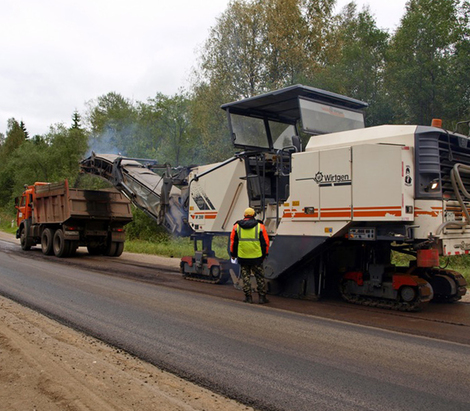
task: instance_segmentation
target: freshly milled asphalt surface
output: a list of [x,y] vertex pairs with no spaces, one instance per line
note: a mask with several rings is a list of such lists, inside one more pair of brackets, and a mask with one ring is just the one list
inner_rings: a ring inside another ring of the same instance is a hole
[[184,377],[257,408],[271,410],[466,410],[470,408],[470,345],[388,331],[277,309],[272,306],[247,305],[229,299],[166,286],[98,272],[63,264],[56,259],[31,258],[34,254],[24,253],[0,241],[0,293],[25,304]]

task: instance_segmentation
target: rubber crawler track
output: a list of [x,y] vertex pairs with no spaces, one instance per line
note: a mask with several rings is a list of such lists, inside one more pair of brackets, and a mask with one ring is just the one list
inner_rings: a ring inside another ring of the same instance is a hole
[[391,300],[368,297],[353,295],[345,293],[341,289],[341,294],[344,300],[350,303],[366,306],[401,311],[415,312],[419,311],[429,303],[427,302],[423,303],[419,298],[411,303]]
[[222,271],[220,276],[217,278],[215,278],[201,274],[197,274],[187,273],[182,272],[183,278],[187,280],[206,283],[213,284],[223,284],[228,281],[230,277],[228,273],[223,271]]
[[198,274],[183,274],[183,278],[186,280],[199,282],[213,284],[218,284],[222,283],[220,278],[216,279],[214,279],[210,277]]

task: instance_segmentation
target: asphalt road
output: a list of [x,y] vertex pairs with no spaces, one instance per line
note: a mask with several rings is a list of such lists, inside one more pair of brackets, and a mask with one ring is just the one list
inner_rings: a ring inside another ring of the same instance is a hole
[[124,349],[154,364],[258,409],[277,410],[470,410],[470,345],[399,333],[277,309],[270,306],[249,305],[227,299],[140,281],[65,265],[54,259],[36,259],[18,251],[18,247],[0,241],[0,293],[34,308],[65,323]]

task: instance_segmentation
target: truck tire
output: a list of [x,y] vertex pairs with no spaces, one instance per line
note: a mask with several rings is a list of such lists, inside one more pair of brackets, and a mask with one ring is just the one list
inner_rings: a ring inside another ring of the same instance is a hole
[[41,245],[42,253],[45,255],[51,255],[54,253],[53,246],[54,231],[50,228],[46,228],[42,233],[41,238]]
[[112,241],[108,241],[104,254],[104,255],[113,257],[115,256],[117,243]]
[[116,247],[116,251],[114,255],[116,257],[118,257],[122,255],[124,248],[124,242],[118,242]]
[[60,258],[66,257],[69,255],[70,251],[70,241],[66,241],[62,229],[58,229],[55,233],[53,239],[53,247],[54,255]]
[[27,227],[23,226],[20,231],[20,240],[21,248],[25,251],[26,251],[30,250],[31,246],[31,245],[27,238],[26,228]]

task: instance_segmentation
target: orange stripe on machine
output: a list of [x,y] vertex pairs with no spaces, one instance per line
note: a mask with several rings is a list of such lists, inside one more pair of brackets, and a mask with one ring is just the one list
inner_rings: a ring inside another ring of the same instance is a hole
[[[348,219],[352,218],[351,209],[348,207],[343,207],[341,208],[322,208],[319,215],[317,210],[314,214],[307,214],[302,211],[294,209],[285,209],[283,215],[284,218],[318,218],[320,214],[320,218],[344,218]],[[392,215],[393,216],[398,217],[402,216],[402,208],[399,206],[380,206],[376,207],[355,207],[353,211],[353,216],[358,217],[384,217]]]
[[351,208],[349,207],[345,207],[341,208],[322,208],[320,212],[321,217],[328,218],[326,217],[345,218],[351,218]]
[[197,212],[189,216],[193,219],[201,219],[199,218],[208,219],[215,219],[217,216],[218,212]]
[[402,214],[402,208],[399,206],[380,206],[376,207],[355,207],[352,214],[356,217],[385,217],[391,215],[399,218]]
[[416,206],[414,215],[415,217],[424,216],[439,217],[439,215],[442,211],[443,210],[442,207],[431,207],[431,211],[424,210]]

